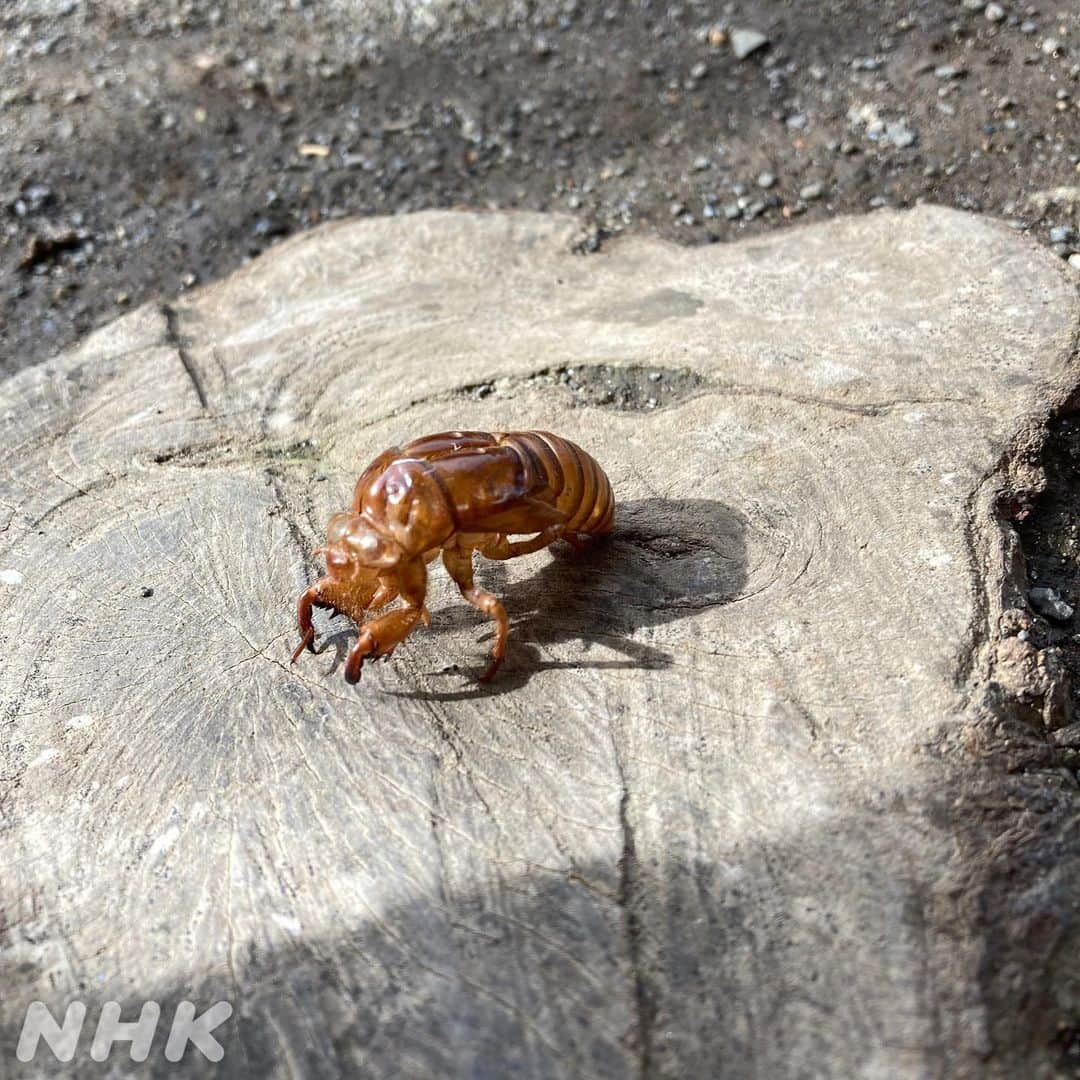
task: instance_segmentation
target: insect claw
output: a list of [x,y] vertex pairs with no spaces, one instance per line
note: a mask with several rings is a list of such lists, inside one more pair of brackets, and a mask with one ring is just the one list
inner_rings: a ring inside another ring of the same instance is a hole
[[493,657],[478,681],[485,683],[491,681],[501,665],[502,657]]
[[319,602],[317,586],[312,586],[302,594],[298,602],[297,614],[298,618],[298,626],[301,633],[301,642],[292,655],[291,663],[295,663],[306,647],[314,651],[313,645],[315,638],[315,631],[312,620],[312,609],[314,604]]
[[315,636],[315,632],[313,628],[309,628],[304,634],[300,643],[292,654],[290,663],[295,664],[303,651],[307,648],[313,648],[313,644]]
[[358,639],[350,651],[346,662],[344,674],[347,683],[354,684],[360,680],[364,660],[377,650],[377,644],[370,631],[362,630]]

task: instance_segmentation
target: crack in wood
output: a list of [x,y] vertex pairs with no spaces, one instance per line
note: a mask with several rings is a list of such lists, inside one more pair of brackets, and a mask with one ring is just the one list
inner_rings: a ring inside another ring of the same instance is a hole
[[648,1080],[651,1070],[653,1050],[653,1027],[656,1015],[656,1007],[649,988],[642,946],[643,927],[638,907],[640,891],[640,877],[634,829],[629,814],[631,794],[614,729],[611,733],[613,758],[620,782],[618,817],[621,840],[621,849],[617,864],[619,876],[616,892],[616,903],[622,913],[624,932],[628,950],[632,979],[632,995],[635,1018],[635,1045],[638,1061],[638,1075],[641,1080]]
[[180,334],[179,317],[175,308],[169,304],[161,304],[160,309],[165,319],[166,327],[166,342],[176,352],[185,372],[193,387],[202,410],[209,410],[208,396],[201,375],[187,348],[188,341]]

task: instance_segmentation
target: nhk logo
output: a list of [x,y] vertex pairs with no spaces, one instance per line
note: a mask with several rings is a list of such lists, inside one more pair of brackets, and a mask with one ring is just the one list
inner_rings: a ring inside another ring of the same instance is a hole
[[[57,1022],[44,1002],[36,1001],[28,1006],[16,1051],[17,1060],[28,1063],[34,1059],[41,1042],[45,1043],[60,1062],[69,1062],[75,1058],[87,1013],[87,1006],[78,1000],[68,1003],[62,1024]],[[114,1000],[102,1005],[89,1054],[94,1061],[103,1062],[110,1056],[116,1043],[130,1043],[131,1061],[140,1062],[147,1060],[161,1013],[160,1004],[146,1000],[136,1021],[121,1022],[121,1005]],[[225,1001],[217,1002],[200,1015],[196,1015],[196,1005],[182,1000],[176,1007],[164,1052],[165,1060],[179,1063],[190,1043],[210,1061],[217,1062],[224,1057],[224,1048],[210,1033],[232,1015],[232,1005]]]

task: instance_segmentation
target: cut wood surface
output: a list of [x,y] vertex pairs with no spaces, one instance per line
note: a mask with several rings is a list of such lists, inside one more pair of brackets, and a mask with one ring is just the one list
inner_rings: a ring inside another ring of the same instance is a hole
[[[928,207],[803,228],[736,245],[689,249],[630,238],[578,255],[573,220],[535,215],[436,213],[337,224],[284,244],[225,281],[123,317],[70,352],[0,384],[0,716],[2,720],[0,1073],[364,1077],[923,1077],[1008,1074],[1020,1052],[1035,1075],[1053,1064],[1024,1008],[1042,1008],[1042,945],[994,928],[994,844],[1017,823],[985,797],[998,779],[977,738],[1026,693],[1052,728],[1059,695],[1034,658],[1018,686],[999,674],[999,614],[1022,596],[1023,576],[999,502],[1032,497],[1044,422],[1076,387],[1077,292],[1054,259],[999,224]],[[383,448],[446,428],[552,430],[582,444],[606,467],[619,501],[615,536],[582,554],[560,549],[479,569],[478,581],[503,598],[513,623],[507,660],[493,684],[479,685],[490,629],[437,570],[428,599],[434,622],[349,688],[341,675],[352,626],[318,620],[326,649],[291,666],[297,595],[322,569],[310,554],[363,467]],[[129,1020],[145,1000],[233,1003],[217,1066],[193,1051],[177,1066],[155,1051],[139,1066],[118,1055],[100,1067],[86,1053],[100,1001],[119,1000]],[[74,1064],[17,1063],[11,1051],[32,1000],[89,1003],[91,1016]],[[1049,865],[1023,881],[1028,915],[1059,916]],[[1010,1015],[995,949],[1019,998]]]

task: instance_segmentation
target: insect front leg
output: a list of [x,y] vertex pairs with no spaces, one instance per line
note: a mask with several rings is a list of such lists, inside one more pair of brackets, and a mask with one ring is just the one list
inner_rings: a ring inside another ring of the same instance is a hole
[[489,681],[494,675],[504,658],[509,630],[509,621],[504,607],[497,597],[475,585],[473,579],[472,549],[464,550],[458,547],[444,548],[443,555],[444,564],[467,602],[494,620],[497,625],[495,642],[492,647],[489,665],[480,678],[481,682]]
[[336,610],[336,606],[323,596],[321,591],[325,578],[307,589],[300,597],[298,603],[298,625],[301,635],[301,642],[293,653],[290,662],[295,663],[305,648],[314,651],[315,630],[312,620],[312,613],[313,607],[322,607]]
[[421,621],[430,622],[424,603],[426,595],[426,567],[423,558],[411,560],[397,568],[394,576],[396,580],[379,587],[384,596],[400,593],[405,606],[360,626],[358,640],[349,652],[344,671],[346,682],[353,683],[359,681],[364,661],[369,657],[389,656]]
[[396,581],[381,581],[378,588],[369,605],[369,610],[376,611],[386,606],[394,600],[400,594]]

